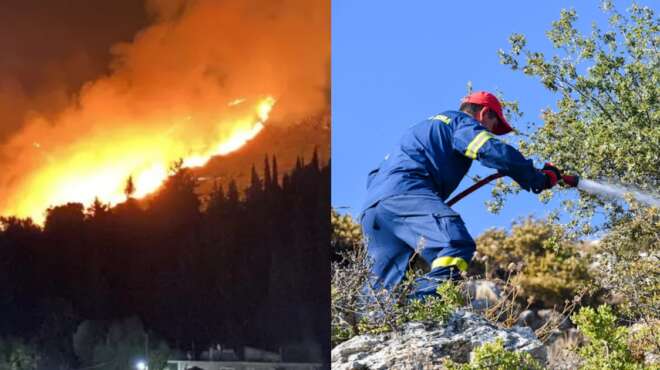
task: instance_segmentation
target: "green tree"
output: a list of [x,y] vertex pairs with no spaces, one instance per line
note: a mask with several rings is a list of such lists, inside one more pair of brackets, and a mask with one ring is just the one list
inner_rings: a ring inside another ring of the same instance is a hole
[[[511,50],[499,52],[502,63],[540,80],[544,87],[558,95],[557,107],[544,109],[542,125],[534,127],[527,141],[520,143],[525,154],[551,160],[559,166],[588,179],[615,181],[653,193],[660,187],[660,168],[658,164],[658,149],[660,145],[660,114],[657,107],[660,94],[660,54],[658,50],[660,21],[651,8],[633,4],[624,15],[616,9],[611,1],[602,2],[602,9],[608,17],[608,24],[603,28],[594,23],[590,34],[583,34],[576,27],[577,13],[573,10],[564,10],[547,34],[555,49],[554,55],[550,57],[527,48],[525,36],[517,33],[510,37]],[[576,202],[568,198],[563,203],[571,220],[569,225],[574,232],[585,234],[594,233],[593,215],[598,213],[606,215],[606,221],[599,227],[604,237],[598,244],[594,254],[599,257],[597,270],[612,292],[623,301],[628,317],[647,320],[658,319],[660,288],[658,264],[660,241],[658,211],[629,202],[610,202],[582,192]],[[496,200],[501,201],[503,195],[516,190],[500,184],[496,192]],[[546,198],[561,190],[544,193]]]
[[[616,10],[610,1],[603,1],[602,9],[609,17],[609,26],[604,30],[594,23],[590,34],[582,35],[575,26],[577,15],[574,10],[562,10],[559,20],[554,22],[547,35],[557,52],[552,57],[527,49],[525,35],[515,34],[510,37],[511,51],[499,51],[501,62],[516,71],[539,78],[545,88],[558,94],[556,109],[546,108],[542,113],[543,124],[534,128],[528,141],[521,143],[521,148],[527,154],[550,160],[562,168],[590,179],[615,179],[620,182],[647,191],[656,191],[660,185],[657,150],[660,146],[660,114],[657,109],[660,95],[660,56],[658,50],[660,23],[651,8],[633,5],[625,16]],[[573,216],[573,225],[588,225],[590,216],[599,209],[611,216],[624,212],[623,208],[604,203],[591,195],[581,193],[578,202],[564,202]]]

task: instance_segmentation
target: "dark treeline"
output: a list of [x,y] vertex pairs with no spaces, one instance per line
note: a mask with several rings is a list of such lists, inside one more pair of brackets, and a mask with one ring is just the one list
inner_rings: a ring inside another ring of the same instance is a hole
[[27,220],[3,217],[0,241],[0,336],[21,338],[74,365],[76,360],[71,343],[72,335],[83,320],[115,320],[137,315],[150,332],[166,340],[171,348],[188,351],[219,343],[229,346],[251,345],[271,349],[304,344],[313,352],[308,360],[329,360],[329,270],[328,261],[330,176],[329,165],[320,165],[316,152],[309,163],[299,160],[293,170],[283,176],[278,173],[276,157],[266,157],[260,177],[253,165],[251,184],[241,193],[233,181],[225,187],[219,185],[202,200],[195,192],[197,181],[188,170],[174,165],[170,176],[158,192],[146,200],[131,199],[132,186],[126,185],[128,201],[111,208],[99,202],[86,209],[81,204],[73,203],[49,209],[44,226],[40,227]]

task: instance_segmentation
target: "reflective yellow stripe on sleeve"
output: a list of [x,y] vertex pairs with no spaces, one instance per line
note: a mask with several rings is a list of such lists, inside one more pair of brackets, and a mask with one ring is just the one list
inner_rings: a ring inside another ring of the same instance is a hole
[[455,257],[445,256],[443,257],[439,257],[434,260],[431,267],[433,269],[443,267],[456,266],[459,270],[463,271],[467,271],[468,267],[468,263],[460,257]]
[[449,124],[451,121],[452,120],[448,117],[444,115],[440,114],[434,116],[433,117],[432,115],[431,120],[439,120],[445,123],[445,124]]
[[485,131],[481,131],[469,144],[465,153],[466,156],[472,159],[476,159],[479,149],[493,136],[489,132]]

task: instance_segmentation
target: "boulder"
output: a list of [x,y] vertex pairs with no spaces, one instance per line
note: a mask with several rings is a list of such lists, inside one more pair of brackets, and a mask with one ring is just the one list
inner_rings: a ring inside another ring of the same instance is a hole
[[445,358],[462,363],[468,362],[473,354],[474,349],[485,343],[501,338],[508,350],[527,352],[543,364],[546,360],[546,349],[529,327],[515,327],[511,329],[499,328],[476,314],[468,311],[458,310],[444,324],[419,322],[412,322],[405,324],[401,331],[379,334],[373,334],[357,336],[336,346],[331,353],[333,370],[402,369],[440,369]]
[[548,321],[554,321],[558,324],[558,328],[563,331],[570,329],[573,326],[569,318],[562,315],[558,311],[551,309],[542,309],[537,311],[537,315],[545,325]]
[[541,327],[545,322],[537,315],[535,311],[529,309],[520,313],[517,320],[516,324],[520,326],[527,326],[535,330]]
[[465,289],[470,299],[470,303],[473,308],[477,310],[483,310],[496,304],[501,298],[502,292],[500,288],[495,282],[487,280],[470,280],[465,283]]
[[579,355],[575,352],[575,348],[583,343],[583,339],[577,328],[571,328],[563,332],[557,329],[554,333],[551,334],[547,342],[549,345],[547,346],[548,368],[555,370],[570,370],[577,369],[582,367],[582,360]]

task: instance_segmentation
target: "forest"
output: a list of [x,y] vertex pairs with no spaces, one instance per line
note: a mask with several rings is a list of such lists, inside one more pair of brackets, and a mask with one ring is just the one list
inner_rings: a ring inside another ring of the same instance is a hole
[[224,186],[218,183],[209,194],[196,194],[198,179],[179,163],[171,165],[169,177],[157,192],[144,199],[134,199],[132,179],[126,181],[126,201],[111,207],[97,200],[90,208],[76,202],[49,208],[43,227],[30,220],[4,216],[0,221],[0,313],[0,363],[15,368],[65,369],[99,365],[109,369],[127,368],[136,356],[143,354],[147,340],[152,358],[190,354],[195,357],[202,351],[218,344],[228,348],[248,345],[283,353],[284,360],[328,362],[330,307],[328,289],[330,276],[328,262],[330,177],[329,163],[321,164],[315,151],[309,162],[299,157],[294,168],[283,176],[278,173],[277,157],[265,155],[262,172],[252,165],[250,184],[241,192],[233,180]]

